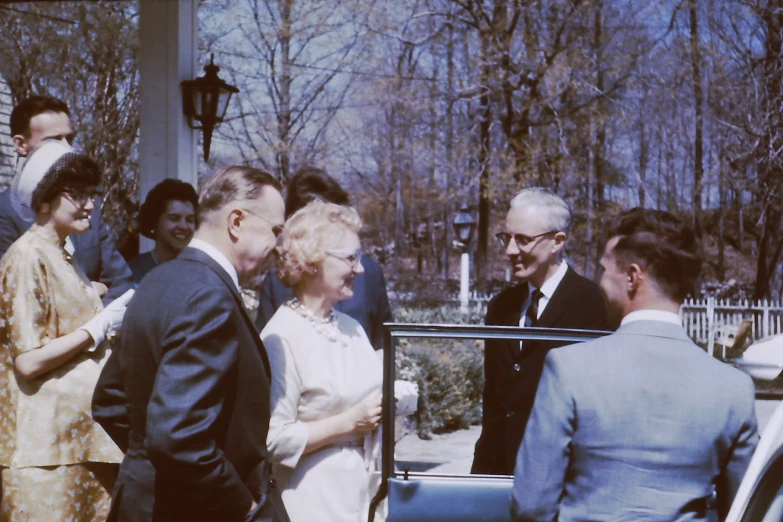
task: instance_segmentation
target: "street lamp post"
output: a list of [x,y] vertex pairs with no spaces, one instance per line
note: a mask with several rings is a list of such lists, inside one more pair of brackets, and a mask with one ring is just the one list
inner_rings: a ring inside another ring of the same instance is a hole
[[472,237],[475,226],[475,221],[469,212],[469,207],[464,203],[456,215],[453,224],[457,239],[457,244],[462,248],[461,261],[460,286],[460,309],[463,314],[468,312],[469,265],[468,245]]

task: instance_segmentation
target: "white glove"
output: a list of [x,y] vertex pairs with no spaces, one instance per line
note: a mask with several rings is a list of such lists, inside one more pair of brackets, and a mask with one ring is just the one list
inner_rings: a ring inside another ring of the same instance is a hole
[[80,329],[87,331],[95,343],[90,348],[91,351],[101,344],[109,333],[120,328],[128,303],[134,294],[134,290],[130,289],[112,302],[98,314],[81,327]]

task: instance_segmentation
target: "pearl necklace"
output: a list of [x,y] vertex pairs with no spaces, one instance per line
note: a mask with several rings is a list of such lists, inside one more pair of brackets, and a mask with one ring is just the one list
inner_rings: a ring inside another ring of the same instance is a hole
[[340,344],[346,347],[348,344],[339,327],[339,323],[333,309],[328,314],[325,318],[321,318],[317,317],[299,301],[297,297],[293,297],[284,304],[297,313],[308,321],[316,332],[331,342]]

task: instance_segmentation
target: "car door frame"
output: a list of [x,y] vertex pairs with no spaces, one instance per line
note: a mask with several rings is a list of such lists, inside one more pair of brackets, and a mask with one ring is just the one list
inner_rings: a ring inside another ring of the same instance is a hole
[[[394,385],[396,374],[396,352],[399,339],[445,339],[482,340],[495,339],[525,341],[529,340],[548,341],[562,341],[580,343],[613,333],[608,331],[541,328],[527,328],[507,326],[463,325],[391,323],[384,323],[382,426],[381,471],[380,486],[370,505],[368,521],[373,522],[376,510],[382,501],[388,497],[390,477],[400,477],[407,480],[410,475],[407,471],[397,472],[394,463],[394,420],[395,416]],[[438,477],[433,474],[421,474],[425,477]],[[462,475],[452,475],[457,478]],[[499,477],[484,477],[497,479]]]

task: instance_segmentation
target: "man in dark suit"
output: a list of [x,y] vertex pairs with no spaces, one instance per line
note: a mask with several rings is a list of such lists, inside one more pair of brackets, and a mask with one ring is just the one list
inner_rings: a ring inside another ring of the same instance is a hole
[[512,516],[515,521],[644,520],[651,521],[724,520],[758,442],[753,383],[749,376],[709,356],[687,336],[678,314],[680,304],[693,290],[702,265],[698,239],[690,227],[670,213],[650,209],[634,209],[616,216],[601,263],[604,270],[600,285],[607,298],[610,319],[623,319],[615,334],[549,352],[531,416],[518,456],[512,495]]
[[[72,253],[90,280],[102,284],[97,286],[102,295],[103,303],[107,304],[133,287],[131,273],[124,259],[116,249],[113,237],[101,217],[100,200],[95,200],[95,211],[91,214],[91,230],[68,238],[71,244],[65,247],[73,249]],[[15,148],[20,157],[26,157],[29,152],[44,139],[54,139],[72,142],[75,134],[71,126],[69,109],[65,103],[57,99],[44,96],[34,96],[24,100],[14,107],[10,119],[11,133]],[[0,194],[0,258],[5,253],[12,243],[28,230],[32,223],[22,219],[11,205],[10,190],[6,190]]]
[[287,520],[268,464],[266,442],[270,412],[270,371],[266,352],[240,297],[240,287],[256,287],[268,265],[284,220],[284,203],[275,178],[260,170],[244,167],[229,167],[214,174],[202,187],[198,210],[199,226],[189,246],[178,257],[148,274],[139,286],[124,318],[120,344],[102,373],[93,400],[94,417],[121,446],[128,447],[114,491],[110,520],[171,522],[180,521],[226,522]]
[[[580,329],[604,329],[608,327],[605,308],[598,285],[576,273],[563,259],[564,250],[571,217],[567,204],[556,194],[540,188],[530,188],[522,191],[513,198],[505,221],[504,230],[497,235],[511,263],[517,284],[501,292],[489,304],[485,324],[496,325]],[[565,343],[557,342],[487,340],[485,344],[485,380],[483,400],[482,432],[475,448],[472,473],[480,474],[509,475],[513,473],[517,452],[525,430],[546,354],[550,350]]]

